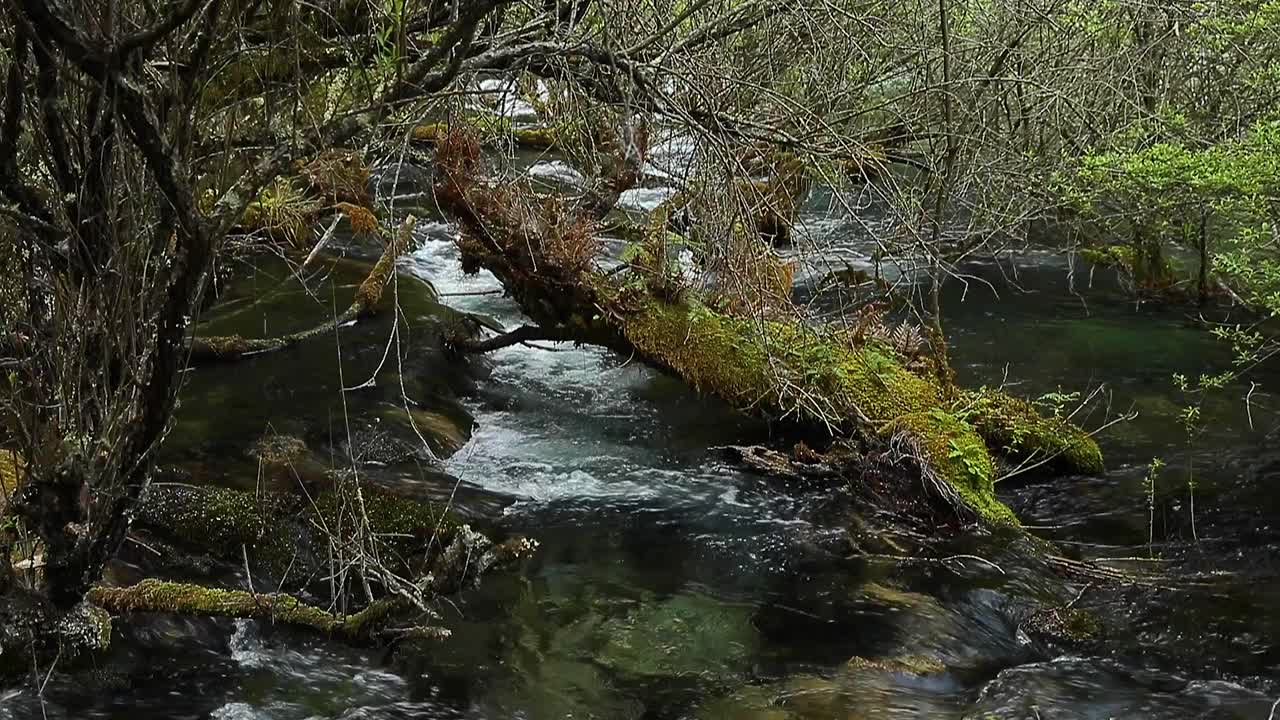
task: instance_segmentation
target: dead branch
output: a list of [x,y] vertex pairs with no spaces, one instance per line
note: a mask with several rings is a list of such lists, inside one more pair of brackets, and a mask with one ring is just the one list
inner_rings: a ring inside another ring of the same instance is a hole
[[236,360],[253,355],[281,350],[313,338],[331,335],[335,329],[357,320],[375,315],[385,289],[395,271],[395,263],[411,242],[416,219],[410,215],[387,244],[381,256],[359,287],[349,307],[331,320],[298,332],[269,338],[246,338],[237,335],[229,336],[194,337],[190,343],[190,363],[196,363]]
[[470,340],[462,337],[450,338],[450,345],[459,352],[477,354],[490,352],[515,345],[536,341],[559,342],[579,342],[582,334],[560,326],[550,327],[531,325],[524,325],[515,329],[481,341]]

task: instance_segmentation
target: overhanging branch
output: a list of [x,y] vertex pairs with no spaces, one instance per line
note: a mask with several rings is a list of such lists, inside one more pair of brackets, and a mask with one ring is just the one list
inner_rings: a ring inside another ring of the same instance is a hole
[[384,292],[394,273],[396,261],[411,241],[416,220],[411,215],[401,226],[394,237],[389,240],[381,256],[359,287],[349,307],[331,320],[298,332],[270,338],[247,338],[236,336],[193,338],[190,342],[190,363],[201,363],[234,360],[253,355],[281,350],[310,339],[332,334],[336,328],[375,313]]
[[480,341],[470,340],[458,337],[450,338],[450,345],[460,351],[467,353],[485,353],[520,344],[536,341],[561,342],[579,342],[583,340],[582,333],[575,333],[563,327],[545,327],[533,325],[523,325],[511,331]]

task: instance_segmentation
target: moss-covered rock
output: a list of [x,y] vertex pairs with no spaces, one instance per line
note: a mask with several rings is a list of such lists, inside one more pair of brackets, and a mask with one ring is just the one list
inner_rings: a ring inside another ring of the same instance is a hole
[[272,563],[283,558],[287,563],[288,541],[276,526],[276,519],[295,510],[297,503],[281,495],[270,493],[261,494],[224,488],[171,486],[152,487],[138,512],[135,525],[157,531],[176,543],[219,557],[232,557],[240,555],[242,546],[256,553],[265,553]]
[[325,478],[329,470],[328,464],[315,455],[303,440],[290,435],[270,434],[259,438],[250,448],[248,454],[258,462],[261,478],[276,481],[278,489],[286,490],[296,488],[299,483],[305,486],[316,484]]
[[316,499],[312,510],[316,523],[333,533],[352,532],[353,521],[363,523],[384,542],[402,551],[408,551],[416,546],[420,547],[428,543],[447,543],[462,525],[456,516],[443,507],[394,495],[384,490],[368,486],[358,486],[352,482],[339,483],[336,489],[323,492]]
[[350,539],[358,534],[394,552],[383,559],[401,558],[432,546],[447,544],[462,523],[449,511],[433,504],[393,495],[387,491],[338,478],[332,488],[318,493],[312,501],[287,493],[256,493],[222,488],[169,486],[153,487],[139,511],[136,526],[156,533],[182,547],[216,557],[239,559],[245,551],[253,562],[268,572],[279,573],[292,563],[306,563],[323,556],[330,538]]
[[452,407],[447,403],[437,403],[438,407],[428,408],[414,404],[400,405],[388,403],[379,407],[377,415],[387,429],[394,428],[397,433],[402,434],[407,442],[420,444],[424,441],[436,458],[444,459],[454,454],[469,441],[474,420],[461,406]]
[[41,668],[47,669],[54,658],[58,658],[58,666],[63,669],[74,668],[78,663],[105,651],[110,646],[112,623],[108,613],[88,602],[81,602],[65,613],[57,613],[47,606],[33,602],[33,598],[10,595],[0,609],[0,677],[33,672],[33,656]]
[[868,582],[859,585],[854,596],[859,600],[869,602],[875,605],[895,610],[901,610],[926,614],[936,614],[942,611],[937,599],[930,595],[911,591],[878,582]]
[[1063,606],[1041,608],[1031,613],[1023,623],[1024,629],[1033,637],[1042,641],[1064,645],[1075,646],[1096,640],[1102,635],[1103,628],[1097,616],[1087,610]]
[[944,672],[946,668],[938,659],[926,656],[908,656],[877,658],[870,658],[855,656],[846,662],[846,668],[851,671],[872,672],[885,672],[916,675],[924,675]]
[[390,465],[398,463],[429,460],[430,456],[425,447],[415,438],[403,437],[380,424],[351,429],[349,439],[341,442],[342,449],[354,462]]

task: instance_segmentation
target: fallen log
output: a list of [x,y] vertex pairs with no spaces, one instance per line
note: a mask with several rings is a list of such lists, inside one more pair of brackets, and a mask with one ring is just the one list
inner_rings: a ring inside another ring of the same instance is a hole
[[[989,390],[976,395],[941,386],[933,369],[913,370],[909,361],[885,341],[810,325],[796,312],[726,306],[711,295],[673,284],[664,269],[665,255],[656,251],[633,262],[626,272],[602,271],[596,263],[595,219],[587,214],[566,212],[562,204],[544,200],[538,205],[525,204],[520,189],[483,179],[480,143],[464,128],[455,128],[438,140],[436,195],[442,209],[461,227],[458,242],[465,270],[489,269],[547,336],[608,347],[680,378],[701,393],[716,395],[741,410],[823,429],[832,437],[849,437],[887,447],[918,463],[927,488],[990,524],[1017,524],[1014,514],[994,496],[995,454],[1006,453],[1052,458],[1068,469],[1087,473],[1101,470],[1102,454],[1089,434],[1064,419],[1043,417],[1029,404]],[[665,238],[665,222],[653,234]]]

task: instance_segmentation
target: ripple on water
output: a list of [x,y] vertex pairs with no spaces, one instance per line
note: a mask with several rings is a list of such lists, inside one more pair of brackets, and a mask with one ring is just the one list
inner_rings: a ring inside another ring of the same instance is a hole
[[210,715],[217,720],[257,720],[262,717],[277,720],[304,720],[374,718],[455,718],[464,716],[458,708],[430,700],[406,700],[409,690],[406,680],[399,675],[379,669],[381,665],[375,658],[331,643],[309,646],[293,636],[278,642],[263,639],[255,621],[238,620],[229,642],[233,658],[253,678],[251,700],[247,701],[242,690]]
[[1188,681],[1179,677],[1118,664],[1106,659],[1069,656],[1007,668],[981,690],[975,709],[980,717],[1010,718],[1038,717],[1042,720],[1087,720],[1112,718],[1266,718],[1272,699],[1233,683],[1217,681]]

